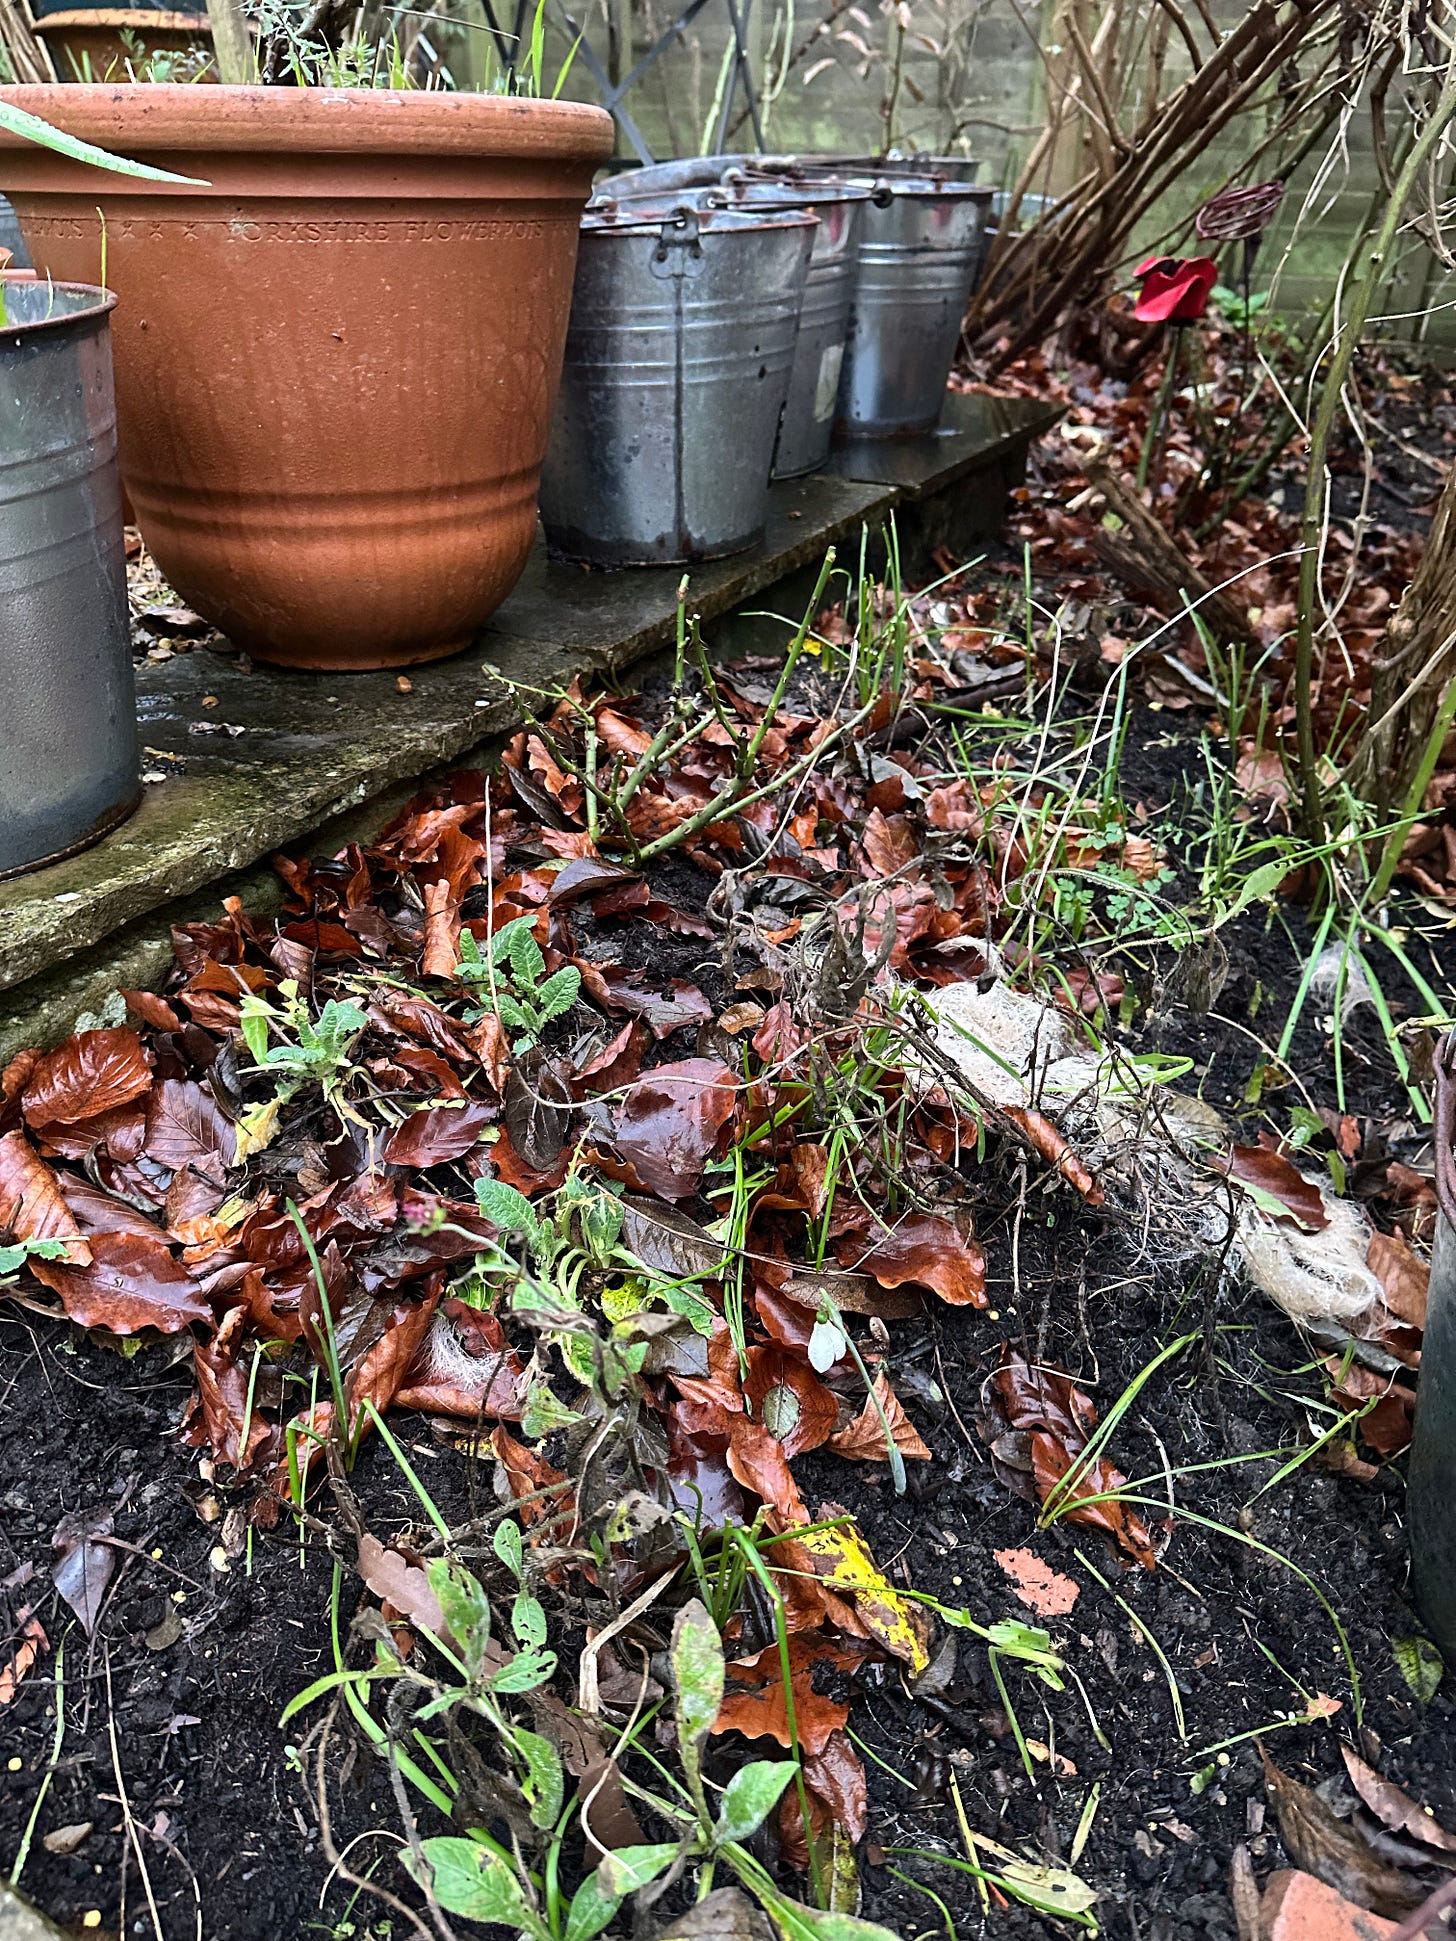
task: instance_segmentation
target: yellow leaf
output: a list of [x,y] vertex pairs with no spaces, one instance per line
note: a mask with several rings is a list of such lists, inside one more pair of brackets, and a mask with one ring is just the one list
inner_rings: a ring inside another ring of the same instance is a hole
[[840,1595],[853,1599],[860,1619],[889,1653],[905,1662],[915,1677],[929,1664],[928,1622],[918,1606],[895,1590],[875,1564],[867,1544],[852,1525],[842,1524],[829,1528],[789,1533],[813,1556],[817,1578]]
[[234,1164],[241,1164],[254,1153],[266,1149],[278,1132],[282,1101],[276,1097],[250,1109],[238,1122],[236,1128],[237,1146]]

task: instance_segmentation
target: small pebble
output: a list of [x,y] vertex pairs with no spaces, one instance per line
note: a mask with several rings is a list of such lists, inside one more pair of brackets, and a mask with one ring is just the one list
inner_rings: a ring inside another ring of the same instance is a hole
[[396,677],[396,689],[403,694],[407,694],[413,691],[413,682],[406,676],[402,674]]
[[88,1929],[100,1928],[102,1917],[100,1909],[90,1909],[85,1912],[82,1918],[82,1927]]
[[12,1772],[17,1772],[23,1769],[23,1760],[18,1756],[13,1756],[7,1762],[7,1771]]

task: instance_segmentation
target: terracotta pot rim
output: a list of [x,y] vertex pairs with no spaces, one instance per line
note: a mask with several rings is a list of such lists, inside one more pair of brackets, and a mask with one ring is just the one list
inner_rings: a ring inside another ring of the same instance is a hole
[[[592,104],[429,90],[313,89],[155,83],[57,83],[0,87],[0,99],[38,115],[74,135],[133,156],[177,151],[460,156],[481,158],[602,161],[611,153],[615,131],[610,115]],[[34,149],[22,138],[0,130],[0,150]]]
[[141,8],[81,9],[54,12],[35,20],[34,31],[43,37],[49,33],[93,29],[97,30],[147,28],[154,31],[210,32],[210,22],[206,13],[159,11]]

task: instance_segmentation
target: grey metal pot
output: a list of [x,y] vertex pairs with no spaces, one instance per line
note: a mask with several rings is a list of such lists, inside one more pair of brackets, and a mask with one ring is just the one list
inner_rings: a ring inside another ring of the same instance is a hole
[[807,180],[788,175],[771,181],[751,180],[729,170],[716,190],[732,208],[805,209],[818,217],[805,288],[787,398],[774,456],[773,475],[779,478],[799,477],[820,469],[829,457],[852,301],[861,206],[869,199],[870,189],[831,179]]
[[0,877],[37,867],[93,843],[132,812],[140,793],[108,316],[116,300],[102,289],[7,278],[1,280],[7,320],[0,328],[0,686],[5,698],[4,732],[0,737]]
[[8,251],[12,265],[18,269],[30,268],[30,260],[13,207],[4,196],[0,196],[0,252]]
[[558,556],[609,566],[684,562],[725,556],[754,544],[765,526],[771,460],[787,393],[816,219],[803,210],[738,210],[690,193],[662,201],[594,204],[584,217],[564,367],[539,499],[549,547]]
[[874,193],[861,216],[853,304],[838,405],[838,426],[851,437],[890,437],[932,429],[938,423],[966,306],[981,259],[981,241],[991,188],[925,177],[881,175],[873,179]]

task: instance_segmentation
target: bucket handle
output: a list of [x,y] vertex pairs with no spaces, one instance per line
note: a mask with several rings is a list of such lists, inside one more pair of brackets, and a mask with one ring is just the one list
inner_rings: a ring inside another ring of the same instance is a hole
[[692,206],[684,204],[676,207],[662,223],[658,243],[649,262],[653,276],[665,279],[695,274],[703,261],[698,211]]

